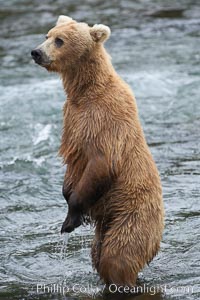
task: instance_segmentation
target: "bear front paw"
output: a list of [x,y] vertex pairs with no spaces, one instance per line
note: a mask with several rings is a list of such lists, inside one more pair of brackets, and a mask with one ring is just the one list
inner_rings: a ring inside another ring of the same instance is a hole
[[73,231],[75,228],[79,227],[82,223],[82,219],[80,215],[77,215],[72,217],[68,215],[64,222],[63,223],[61,230],[61,234],[65,232],[69,233]]

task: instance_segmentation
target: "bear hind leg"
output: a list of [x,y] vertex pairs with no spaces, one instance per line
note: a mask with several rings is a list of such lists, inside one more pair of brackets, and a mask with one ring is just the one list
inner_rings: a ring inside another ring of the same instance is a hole
[[138,274],[139,273],[135,271],[131,265],[133,264],[132,262],[119,257],[120,256],[116,256],[111,257],[101,257],[99,264],[99,271],[100,277],[107,285],[114,284],[118,286],[134,286],[136,282]]

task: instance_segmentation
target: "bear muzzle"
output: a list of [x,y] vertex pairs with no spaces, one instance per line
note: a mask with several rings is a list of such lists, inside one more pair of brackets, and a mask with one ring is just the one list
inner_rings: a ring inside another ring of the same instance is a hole
[[44,52],[40,49],[39,48],[35,49],[31,51],[31,55],[33,59],[37,64],[42,65],[49,65],[51,62],[46,56]]

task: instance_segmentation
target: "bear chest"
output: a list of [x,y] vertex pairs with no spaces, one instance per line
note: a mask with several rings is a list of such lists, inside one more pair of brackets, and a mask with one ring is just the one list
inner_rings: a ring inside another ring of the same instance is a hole
[[76,144],[77,148],[82,148],[90,143],[94,143],[96,138],[102,130],[105,125],[105,115],[101,108],[97,107],[94,104],[78,106],[67,103],[64,107],[64,117],[63,136],[66,142]]
[[100,126],[98,126],[99,122],[98,123],[98,118],[96,115],[97,110],[94,110],[90,107],[86,106],[77,106],[67,103],[66,103],[64,107],[64,111],[63,130],[60,153],[63,157],[65,162],[68,164],[73,163],[74,161],[87,159],[88,155],[87,150],[88,152],[89,145],[94,144],[97,136],[100,131]]

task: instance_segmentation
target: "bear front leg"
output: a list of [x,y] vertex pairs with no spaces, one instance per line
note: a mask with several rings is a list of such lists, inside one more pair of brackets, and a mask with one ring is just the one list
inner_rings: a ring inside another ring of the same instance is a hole
[[87,213],[91,206],[109,190],[114,179],[115,171],[111,168],[103,155],[99,155],[90,159],[86,167],[80,180],[72,193],[69,198],[68,203],[69,208],[67,217],[62,226],[61,232],[71,232],[77,227],[81,225],[83,221],[83,215]]
[[71,187],[72,186],[68,185],[64,182],[63,184],[62,191],[63,196],[65,199],[67,203],[68,203],[70,196],[72,192]]
[[72,183],[70,179],[69,173],[67,168],[65,175],[65,176],[62,189],[62,193],[68,205],[68,213],[66,218],[63,224],[61,229],[61,233],[74,231],[74,227],[75,228],[81,225],[82,221],[82,216],[79,211],[79,208],[77,207],[76,206],[77,203],[75,194],[72,189]]
[[62,190],[62,193],[67,203],[68,203],[70,196],[72,192],[72,182],[71,182],[68,170],[68,167],[65,174]]

